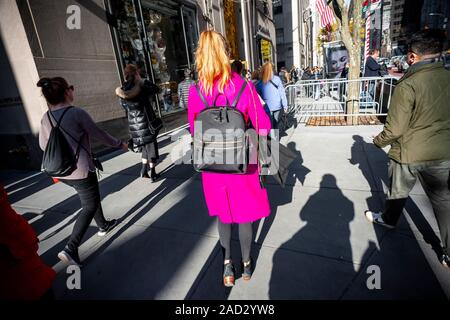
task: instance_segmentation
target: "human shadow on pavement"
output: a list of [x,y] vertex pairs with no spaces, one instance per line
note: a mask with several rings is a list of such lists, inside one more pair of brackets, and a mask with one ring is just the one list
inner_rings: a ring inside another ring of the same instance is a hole
[[[372,195],[367,201],[368,209],[377,212],[381,212],[384,206],[385,196],[383,190],[383,184],[389,187],[388,170],[388,166],[389,158],[383,150],[377,147],[372,143],[366,143],[362,137],[358,135],[353,135],[354,142],[351,148],[351,156],[350,163],[358,166],[370,187]],[[430,245],[439,258],[442,253],[441,241],[424,216],[414,200],[408,197],[405,208],[418,230],[422,235],[425,242]],[[374,225],[374,229],[376,233],[379,243],[381,243],[383,238],[388,231],[386,228]],[[401,220],[406,218],[402,217],[398,225],[402,225]],[[411,231],[408,226],[405,231]]]
[[310,171],[307,167],[303,166],[303,158],[300,150],[297,150],[295,142],[288,142],[287,147],[296,154],[296,158],[289,168],[289,172],[286,181],[286,185],[283,189],[271,176],[268,180],[267,188],[271,207],[271,214],[265,218],[257,221],[253,224],[254,238],[254,245],[252,249],[252,257],[254,261],[254,267],[256,268],[260,251],[265,240],[272,226],[279,209],[278,208],[284,205],[292,203],[293,199],[294,186],[299,182],[303,185],[307,175]]
[[286,112],[284,110],[281,117],[280,132],[280,138],[284,137],[288,135],[287,132],[288,129],[292,128],[295,130],[298,126],[298,121],[296,117],[295,116],[295,110],[290,110]]
[[269,299],[335,299],[340,296],[342,290],[355,275],[352,250],[350,242],[350,229],[349,225],[354,218],[354,206],[352,201],[345,197],[337,185],[336,178],[330,174],[325,174],[322,179],[319,190],[311,196],[301,210],[299,216],[301,221],[306,224],[287,241],[280,246],[273,255],[269,292]]
[[[189,179],[166,179],[150,194],[141,200],[125,214],[120,225],[111,234],[85,261],[85,289],[81,292],[65,291],[69,298],[144,299],[198,299],[198,296],[207,295],[208,299],[221,299],[227,297],[227,290],[223,290],[221,272],[213,272],[222,259],[218,257],[218,243],[208,231],[215,222],[215,218],[209,217],[203,195],[202,185],[196,178],[196,174],[190,165],[177,165],[172,170],[190,171],[191,175]],[[204,261],[203,253],[205,249],[211,252],[208,258]],[[203,290],[204,286],[208,286],[208,290]],[[211,276],[212,281],[205,281]],[[152,211],[157,204],[158,208]]]

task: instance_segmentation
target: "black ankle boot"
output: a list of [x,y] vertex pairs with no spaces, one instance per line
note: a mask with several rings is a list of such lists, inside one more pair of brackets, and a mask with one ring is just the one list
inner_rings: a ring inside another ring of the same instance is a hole
[[225,287],[233,287],[235,283],[235,270],[233,264],[231,260],[230,259],[228,263],[224,263],[223,272],[223,283]]
[[249,261],[245,262],[241,262],[241,266],[243,271],[242,275],[243,279],[247,281],[250,280],[253,272],[252,260],[250,259]]
[[140,177],[143,178],[150,178],[148,174],[148,172],[149,168],[148,163],[142,163],[142,169],[141,167]]
[[153,182],[157,181],[160,177],[160,175],[156,173],[155,168],[154,166],[152,169],[151,167],[151,175],[150,175],[152,182]]

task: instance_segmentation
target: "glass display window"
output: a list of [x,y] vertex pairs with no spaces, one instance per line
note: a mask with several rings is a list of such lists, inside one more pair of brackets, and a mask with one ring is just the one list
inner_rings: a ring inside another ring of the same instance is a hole
[[[117,19],[118,49],[123,65],[130,63],[135,64],[140,68],[144,76],[150,79],[162,89],[155,107],[161,115],[186,110],[180,106],[178,94],[178,86],[184,79],[185,69],[193,69],[195,51],[198,40],[197,20],[195,9],[184,5],[180,2],[168,0],[129,0],[123,1],[111,0],[112,10]],[[139,26],[143,26],[140,31]]]

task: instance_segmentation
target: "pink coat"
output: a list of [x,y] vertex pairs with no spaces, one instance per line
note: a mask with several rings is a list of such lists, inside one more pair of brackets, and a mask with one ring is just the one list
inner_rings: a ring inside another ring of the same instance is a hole
[[[249,165],[249,169],[247,174],[241,175],[210,173],[202,173],[203,188],[206,201],[210,216],[218,216],[222,223],[246,223],[258,220],[270,214],[270,207],[266,189],[260,187],[259,177],[256,165]],[[271,127],[270,119],[262,107],[254,85],[249,81],[237,104],[237,109],[243,113],[247,121],[250,120],[256,129],[256,125],[255,108],[252,103],[256,103],[256,110],[260,134],[266,134],[270,131]],[[205,108],[194,86],[191,86],[189,91],[188,108],[188,118],[192,135],[195,117]],[[244,81],[239,75],[233,73],[231,82],[224,89],[224,93],[231,103],[236,96]],[[207,96],[202,92],[206,99],[209,105],[213,105],[213,99],[218,93],[217,83],[215,83],[212,95]],[[218,105],[225,105],[225,97],[222,95],[217,102]],[[254,96],[252,100],[251,92],[253,91]]]

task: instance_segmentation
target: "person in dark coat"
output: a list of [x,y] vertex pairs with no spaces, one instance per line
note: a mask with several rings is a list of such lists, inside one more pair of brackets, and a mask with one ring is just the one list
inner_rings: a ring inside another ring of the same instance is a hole
[[[365,64],[364,77],[378,77],[382,75],[381,67],[378,63],[377,60],[379,57],[379,50],[377,49],[373,49],[369,50],[369,56],[367,59]],[[374,100],[375,98],[375,92],[376,82],[375,80],[371,80],[369,81],[368,82],[368,91],[370,95]]]
[[[116,89],[116,94],[120,99],[122,107],[126,110],[128,119],[129,129],[133,144],[133,147],[142,150],[142,167],[140,176],[144,178],[150,178],[154,183],[160,176],[157,174],[155,169],[159,155],[157,140],[158,130],[152,127],[151,123],[157,118],[151,104],[151,97],[160,92],[160,88],[154,84],[147,80],[142,79],[136,66],[130,64],[125,67],[124,75],[126,80],[122,86]],[[149,168],[151,172],[150,177],[148,174]]]
[[381,75],[381,67],[378,63],[377,60],[379,57],[379,50],[377,49],[373,49],[369,50],[369,56],[366,61],[364,75],[364,77],[377,77]]

